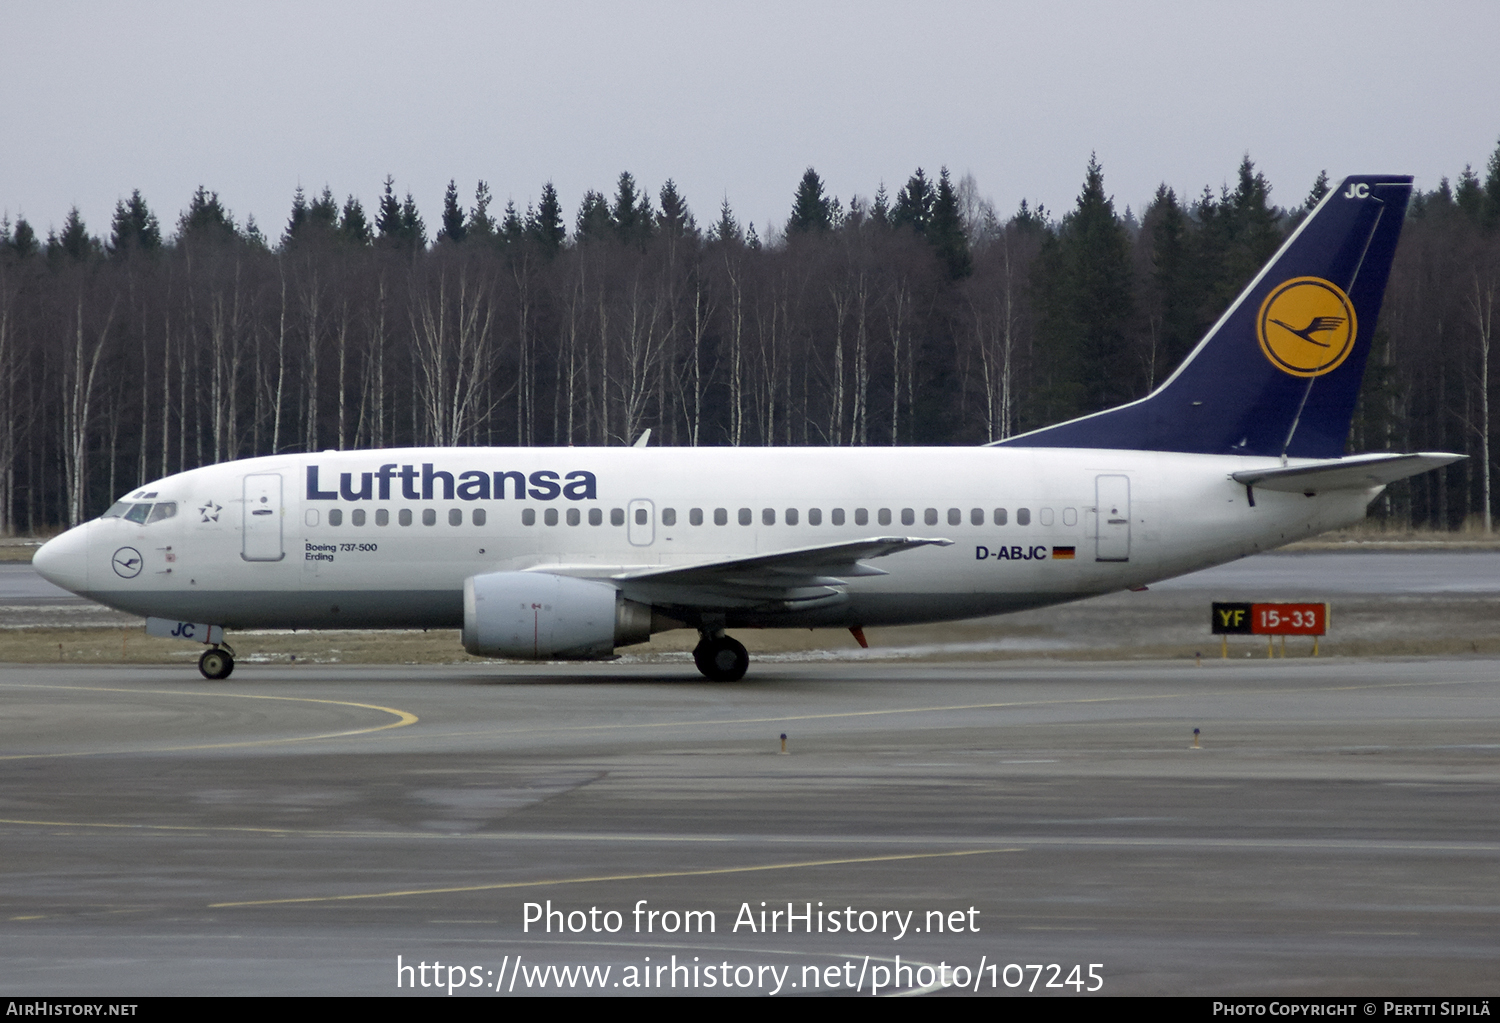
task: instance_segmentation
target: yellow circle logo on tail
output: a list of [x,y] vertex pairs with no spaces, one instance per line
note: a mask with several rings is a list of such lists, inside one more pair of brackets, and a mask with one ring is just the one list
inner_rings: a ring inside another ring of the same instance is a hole
[[1327,280],[1315,277],[1301,277],[1285,281],[1271,292],[1263,302],[1257,320],[1257,334],[1262,351],[1271,362],[1284,372],[1301,377],[1321,376],[1337,368],[1353,349],[1357,328],[1354,306],[1344,291]]

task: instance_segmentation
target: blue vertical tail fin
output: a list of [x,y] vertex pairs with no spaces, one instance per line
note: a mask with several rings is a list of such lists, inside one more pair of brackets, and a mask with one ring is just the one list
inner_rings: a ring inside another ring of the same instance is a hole
[[1108,448],[1220,454],[1329,458],[1342,456],[1412,185],[1409,175],[1350,176],[1328,193],[1169,378],[1146,398],[1118,407],[997,442],[997,446]]

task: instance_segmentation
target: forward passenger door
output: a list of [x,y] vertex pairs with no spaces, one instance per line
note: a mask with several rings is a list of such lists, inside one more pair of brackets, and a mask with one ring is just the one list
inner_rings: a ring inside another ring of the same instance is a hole
[[282,477],[279,473],[247,474],[243,482],[243,537],[242,558],[247,561],[278,562],[284,558],[283,534]]

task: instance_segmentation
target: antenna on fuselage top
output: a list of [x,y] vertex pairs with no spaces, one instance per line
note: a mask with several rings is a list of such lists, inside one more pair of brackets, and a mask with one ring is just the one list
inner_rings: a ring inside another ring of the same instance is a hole
[[652,432],[652,428],[646,428],[637,440],[632,446],[636,448],[643,448],[647,446]]

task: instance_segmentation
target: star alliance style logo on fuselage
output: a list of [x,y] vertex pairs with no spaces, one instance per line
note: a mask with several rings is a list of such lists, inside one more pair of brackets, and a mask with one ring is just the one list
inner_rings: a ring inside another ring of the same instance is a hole
[[1357,324],[1353,304],[1343,290],[1325,279],[1314,277],[1300,277],[1283,282],[1269,294],[1261,306],[1256,323],[1259,344],[1266,357],[1282,371],[1299,377],[1317,377],[1335,370],[1352,351],[1357,333]]

